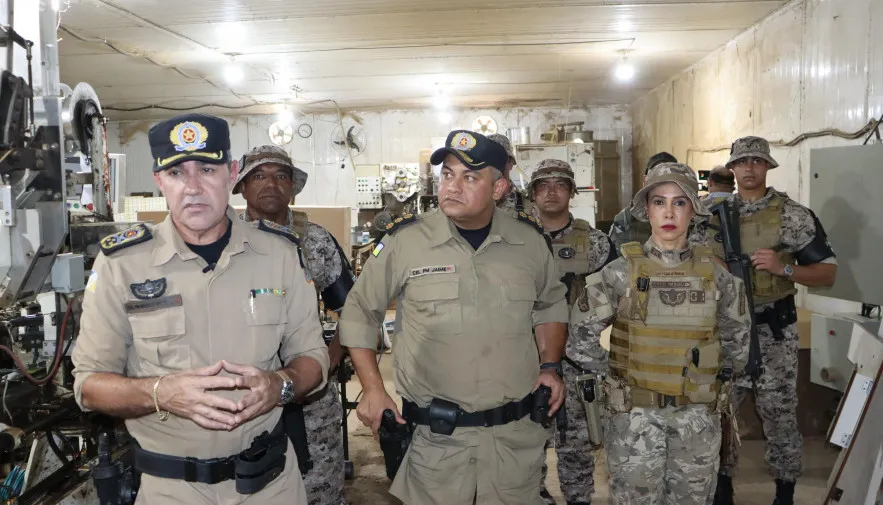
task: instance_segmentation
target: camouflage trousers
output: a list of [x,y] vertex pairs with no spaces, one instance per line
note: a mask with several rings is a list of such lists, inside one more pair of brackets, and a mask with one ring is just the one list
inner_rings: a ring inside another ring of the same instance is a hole
[[[794,482],[802,473],[802,450],[803,440],[797,424],[797,399],[796,384],[797,380],[799,340],[796,323],[783,328],[783,340],[775,340],[768,325],[758,325],[758,337],[761,350],[764,372],[758,380],[755,398],[757,414],[761,420],[766,441],[765,461],[774,478]],[[740,406],[747,395],[753,393],[751,381],[746,377],[739,377],[734,383],[732,398],[734,412],[738,412]],[[738,447],[732,447],[729,459],[721,463],[721,474],[733,476],[738,465],[739,453]]]
[[692,405],[678,408],[634,408],[629,413],[611,413],[605,431],[605,447],[610,475],[610,489],[611,503],[615,505],[706,505],[711,503],[716,485],[721,437],[720,417],[709,412],[706,406]]
[[[564,366],[566,397],[565,403],[568,423],[566,434],[566,441],[562,443],[554,428],[550,429],[550,437],[547,443],[547,447],[555,446],[558,459],[557,466],[561,490],[566,502],[591,502],[594,489],[595,449],[589,440],[586,416],[582,401],[582,395],[577,391],[576,378],[580,373],[577,369],[565,362]],[[542,470],[542,477],[545,484],[548,468],[544,460]]]
[[341,424],[343,412],[339,394],[337,376],[329,376],[327,387],[308,403],[304,405],[304,414],[309,450],[314,467],[303,477],[309,505],[344,505],[344,466]]

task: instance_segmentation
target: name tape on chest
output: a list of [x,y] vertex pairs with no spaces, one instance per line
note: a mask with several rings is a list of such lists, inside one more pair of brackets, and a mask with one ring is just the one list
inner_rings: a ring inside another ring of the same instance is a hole
[[182,295],[172,295],[148,300],[127,301],[125,305],[126,313],[131,314],[148,312],[165,308],[178,307],[183,305]]
[[454,265],[449,265],[445,266],[430,266],[422,267],[411,269],[409,277],[413,278],[416,277],[420,277],[425,275],[440,274],[448,274],[455,273],[456,269]]

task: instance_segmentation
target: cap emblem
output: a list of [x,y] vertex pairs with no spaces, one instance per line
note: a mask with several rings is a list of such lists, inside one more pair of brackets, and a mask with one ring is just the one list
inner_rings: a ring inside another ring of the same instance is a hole
[[186,151],[197,151],[206,147],[206,141],[209,135],[208,130],[198,122],[189,121],[178,124],[174,127],[170,134],[170,140],[175,147],[175,150],[179,152]]
[[458,150],[463,151],[468,151],[474,148],[477,142],[475,138],[468,133],[462,132],[456,135],[451,141],[451,147]]

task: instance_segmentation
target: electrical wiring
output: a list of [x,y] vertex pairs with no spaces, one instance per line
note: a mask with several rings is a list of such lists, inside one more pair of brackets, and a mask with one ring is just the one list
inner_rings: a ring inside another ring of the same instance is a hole
[[[787,142],[783,140],[777,140],[769,141],[770,147],[794,147],[809,139],[823,137],[832,136],[842,138],[848,140],[856,140],[866,135],[872,134],[883,122],[883,115],[878,119],[872,119],[866,125],[856,132],[846,132],[842,130],[830,128],[811,132],[802,133]],[[690,153],[713,153],[730,150],[732,145],[726,145],[708,149],[703,149],[692,147],[687,149],[688,157]]]
[[30,382],[38,386],[44,385],[51,381],[57,371],[60,364],[63,353],[63,347],[68,323],[72,313],[72,303],[67,303],[67,307],[62,321],[61,328],[56,345],[56,352],[53,364],[51,368],[45,377],[41,379],[37,379],[31,375],[19,357],[10,349],[6,346],[0,344],[0,351],[3,351],[13,359],[19,372]]

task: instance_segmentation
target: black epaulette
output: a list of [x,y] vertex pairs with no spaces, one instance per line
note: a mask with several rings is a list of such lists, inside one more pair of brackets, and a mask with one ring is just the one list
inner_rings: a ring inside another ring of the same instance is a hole
[[281,229],[276,228],[267,224],[267,222],[262,219],[258,221],[257,229],[278,235],[286,239],[296,245],[300,247],[300,241],[299,237],[295,234]]
[[104,254],[108,256],[123,249],[152,239],[153,235],[149,228],[144,224],[138,224],[132,228],[104,237],[99,243],[101,249]]
[[400,217],[395,219],[384,228],[384,232],[387,234],[392,234],[401,228],[418,220],[419,216],[412,214],[405,214]]
[[524,212],[518,212],[516,218],[520,221],[530,225],[537,230],[540,234],[544,234],[544,230],[541,224],[534,218],[530,216]]

